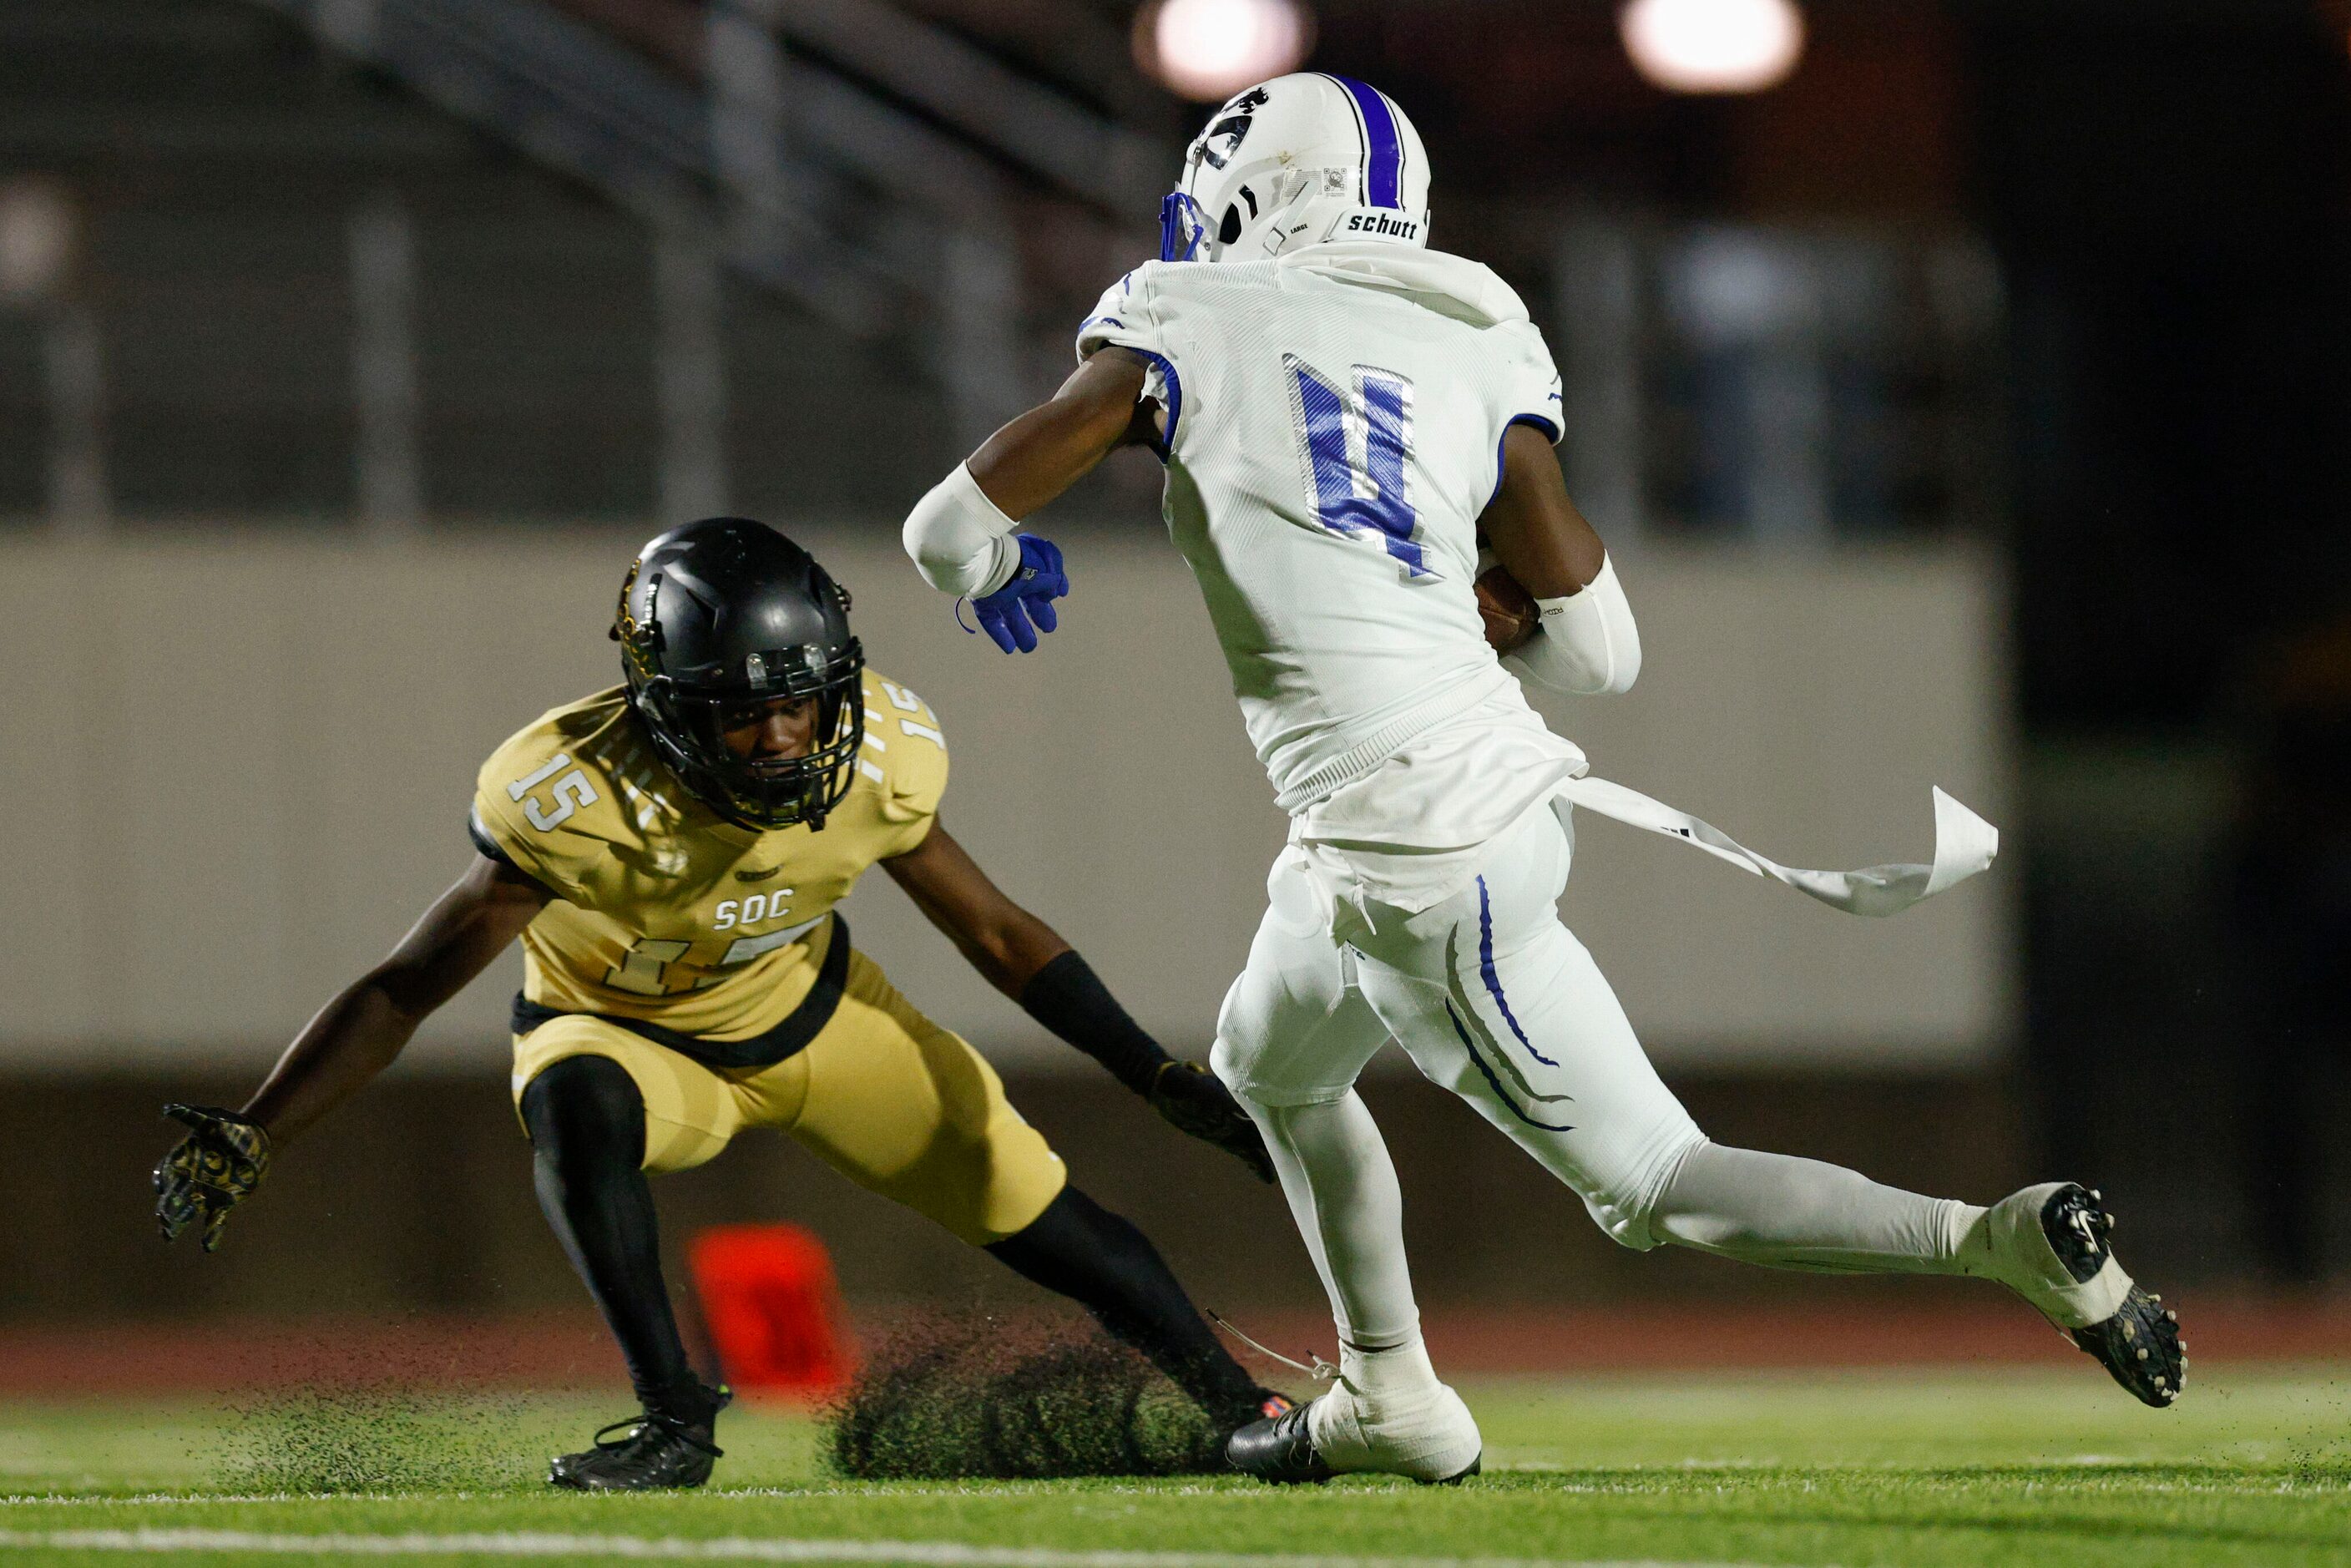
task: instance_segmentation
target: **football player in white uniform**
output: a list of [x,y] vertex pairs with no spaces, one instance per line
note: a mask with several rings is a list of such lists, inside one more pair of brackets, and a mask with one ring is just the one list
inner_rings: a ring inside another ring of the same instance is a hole
[[[1273,79],[1225,103],[1190,149],[1163,214],[1163,256],[1113,286],[1078,334],[1080,367],[1052,399],[1000,429],[914,509],[904,542],[935,588],[971,598],[983,626],[1005,651],[1034,649],[1067,585],[1057,548],[1016,528],[1119,444],[1147,442],[1164,459],[1165,523],[1201,585],[1253,743],[1294,826],[1269,880],[1270,909],[1218,1019],[1215,1068],[1259,1124],[1333,1308],[1343,1354],[1335,1388],[1309,1405],[1240,1430],[1228,1450],[1238,1468],[1276,1480],[1380,1470],[1439,1482],[1475,1471],[1482,1445],[1471,1414],[1430,1366],[1405,1261],[1395,1175],[1353,1081],[1388,1038],[1573,1188],[1612,1238],[1636,1249],[1672,1242],[1759,1264],[1827,1271],[1980,1275],[2012,1286],[2150,1406],[2176,1398],[2184,1364],[2174,1319],[2120,1270],[2095,1193],[2067,1182],[2030,1186],[1987,1208],[1895,1190],[1827,1164],[1711,1144],[1654,1071],[1610,987],[1556,912],[1572,855],[1572,804],[1677,837],[1853,913],[1890,914],[1988,865],[1997,839],[1988,825],[1938,790],[1935,863],[1835,873],[1782,868],[1695,819],[1599,779],[1525,702],[1520,679],[1585,695],[1625,692],[1642,657],[1629,601],[1601,540],[1569,500],[1556,457],[1561,387],[1543,340],[1513,291],[1484,266],[1426,248],[1428,165],[1416,132],[1393,100],[1361,81],[1301,73]],[[1482,542],[1540,606],[1540,631],[1500,662],[1485,635],[1477,588]]]

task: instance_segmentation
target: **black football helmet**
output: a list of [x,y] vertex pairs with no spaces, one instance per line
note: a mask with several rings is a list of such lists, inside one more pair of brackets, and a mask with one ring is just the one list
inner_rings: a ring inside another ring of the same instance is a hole
[[[621,643],[630,699],[661,758],[697,799],[732,822],[763,831],[803,823],[819,829],[852,784],[863,732],[862,646],[849,630],[850,596],[808,553],[766,524],[722,517],[693,522],[661,534],[644,546],[622,584],[612,637]],[[725,716],[750,705],[801,698],[819,704],[808,754],[789,759],[737,758],[724,742]]]

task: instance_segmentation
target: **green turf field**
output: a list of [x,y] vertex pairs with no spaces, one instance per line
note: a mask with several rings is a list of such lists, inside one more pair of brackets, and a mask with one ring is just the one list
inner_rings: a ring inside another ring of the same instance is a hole
[[[360,1559],[379,1563],[690,1561],[910,1562],[968,1568],[1206,1568],[1248,1554],[1280,1568],[1351,1558],[1740,1563],[1873,1564],[2351,1564],[2351,1368],[2205,1372],[2175,1411],[2144,1411],[2085,1367],[1943,1374],[1757,1374],[1464,1385],[1487,1434],[1487,1474],[1458,1489],[1421,1490],[1375,1481],[1285,1491],[1232,1479],[1139,1483],[849,1484],[824,1473],[812,1425],[781,1413],[729,1416],[717,1490],[682,1497],[590,1498],[552,1494],[535,1484],[545,1457],[616,1411],[570,1399],[355,1407],[300,1401],[239,1416],[197,1406],[0,1406],[0,1560],[13,1564],[158,1561],[210,1564]],[[343,1489],[344,1495],[284,1495],[301,1487]]]

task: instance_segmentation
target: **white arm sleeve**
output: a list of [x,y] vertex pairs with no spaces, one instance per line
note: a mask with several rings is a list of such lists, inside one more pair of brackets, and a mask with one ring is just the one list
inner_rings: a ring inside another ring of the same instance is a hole
[[1581,591],[1565,597],[1537,600],[1542,616],[1540,632],[1502,662],[1517,674],[1555,690],[1576,695],[1614,695],[1631,688],[1641,668],[1639,638],[1628,602],[1610,557],[1605,556],[1599,572]]
[[995,591],[1009,580],[1020,559],[1019,545],[1012,536],[1019,524],[1003,514],[982,491],[966,464],[961,463],[914,507],[904,526],[904,546],[926,581],[944,593],[978,598]]

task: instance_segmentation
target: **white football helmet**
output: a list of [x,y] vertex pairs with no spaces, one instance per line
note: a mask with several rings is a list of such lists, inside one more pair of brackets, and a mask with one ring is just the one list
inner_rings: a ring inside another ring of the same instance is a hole
[[1419,136],[1402,110],[1384,94],[1362,81],[1322,73],[1296,73],[1268,80],[1236,96],[1220,108],[1188,150],[1176,190],[1163,202],[1161,260],[1264,260],[1297,246],[1337,239],[1374,238],[1426,246],[1429,167]]

